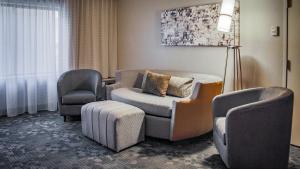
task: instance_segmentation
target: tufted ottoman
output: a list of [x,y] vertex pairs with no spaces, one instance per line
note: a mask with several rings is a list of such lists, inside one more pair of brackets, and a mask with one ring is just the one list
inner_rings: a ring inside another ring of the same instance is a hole
[[95,102],[89,103],[83,106],[81,110],[82,128],[82,133],[89,138],[113,150],[118,152],[121,150],[136,144],[144,140],[144,118],[145,114],[144,111],[136,107],[123,103],[115,101],[101,101],[99,102]]

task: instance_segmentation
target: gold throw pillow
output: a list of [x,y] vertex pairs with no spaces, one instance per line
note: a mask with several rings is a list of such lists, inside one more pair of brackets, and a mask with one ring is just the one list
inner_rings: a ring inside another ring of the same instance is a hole
[[148,71],[145,71],[147,72],[143,75],[145,76],[142,87],[144,93],[154,94],[155,95],[162,96],[166,96],[166,94],[171,76],[170,75],[166,75],[152,72]]

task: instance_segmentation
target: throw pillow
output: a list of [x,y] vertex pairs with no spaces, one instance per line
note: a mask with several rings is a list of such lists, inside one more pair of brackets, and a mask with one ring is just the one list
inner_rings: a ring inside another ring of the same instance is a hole
[[168,95],[172,95],[178,97],[186,97],[190,95],[192,91],[192,83],[194,79],[192,78],[188,78],[173,76],[172,75],[170,80],[167,92]]
[[147,77],[147,73],[151,71],[146,70],[143,77],[141,89],[143,89],[145,86],[145,82]]
[[140,88],[141,90],[143,81],[144,77],[144,74],[142,73],[138,73],[136,80],[133,87],[136,88]]
[[146,71],[145,76],[144,74],[145,79],[142,86],[143,92],[146,93],[152,94],[160,96],[166,96],[166,94],[168,87],[169,82],[171,77],[170,75],[166,75],[152,72],[148,71]]

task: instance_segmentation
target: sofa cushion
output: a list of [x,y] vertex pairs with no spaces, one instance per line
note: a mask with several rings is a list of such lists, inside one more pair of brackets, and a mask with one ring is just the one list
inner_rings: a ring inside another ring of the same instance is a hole
[[144,76],[146,76],[145,77],[143,81],[142,88],[144,93],[148,93],[153,94],[159,96],[166,96],[166,94],[168,87],[169,81],[171,77],[170,75],[166,75],[152,72],[148,71],[147,70]]
[[83,90],[79,90],[77,91],[73,91],[69,92],[66,94],[62,96],[62,104],[67,105],[77,105],[84,104],[96,101],[96,97],[94,93],[90,91]]
[[218,117],[216,118],[215,119],[215,130],[217,134],[218,134],[221,139],[222,137],[223,144],[226,145],[226,135],[225,131],[226,123],[226,117]]
[[167,91],[167,94],[170,95],[178,97],[186,97],[190,95],[192,91],[192,86],[193,78],[187,78],[183,77],[171,76],[171,79],[170,79]]
[[182,98],[174,97],[171,96],[159,97],[158,96],[145,93],[143,93],[141,89],[133,88],[120,88],[112,91],[111,94],[112,100],[123,102],[137,107],[145,111],[146,114],[148,114],[161,117],[166,117],[170,118],[172,114],[172,103],[174,100],[177,101],[182,100]]

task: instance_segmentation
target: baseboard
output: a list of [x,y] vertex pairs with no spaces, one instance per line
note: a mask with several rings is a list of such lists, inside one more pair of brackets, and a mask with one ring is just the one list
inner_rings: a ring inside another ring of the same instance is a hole
[[293,146],[297,148],[300,148],[300,146],[292,144],[289,145]]

